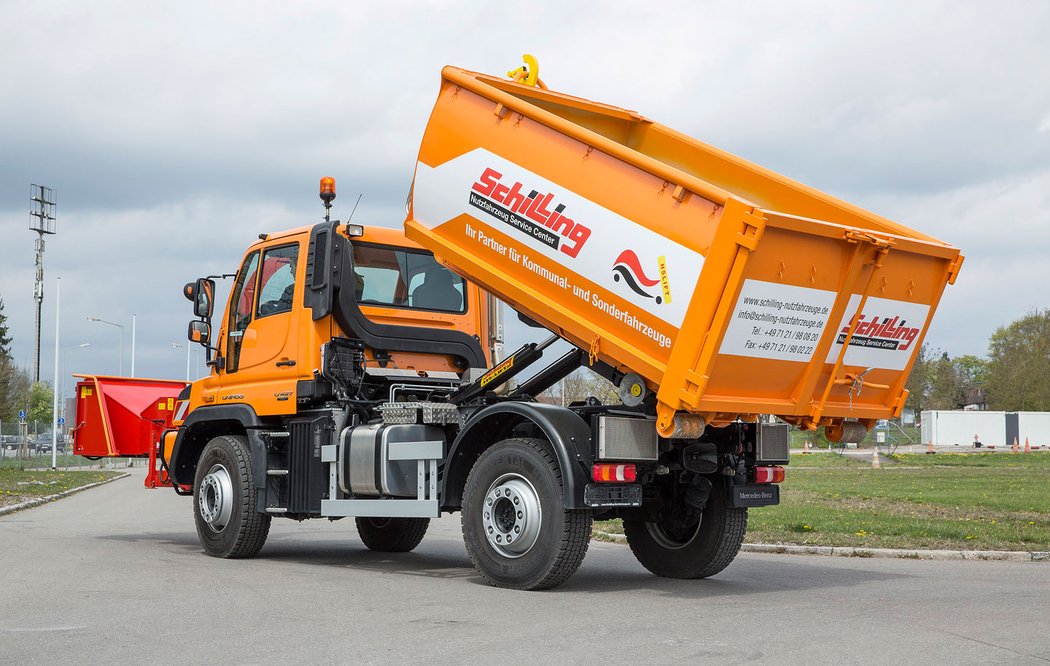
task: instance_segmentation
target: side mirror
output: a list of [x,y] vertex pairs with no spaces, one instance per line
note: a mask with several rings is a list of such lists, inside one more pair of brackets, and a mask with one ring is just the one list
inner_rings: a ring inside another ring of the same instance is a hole
[[209,322],[198,320],[189,321],[188,334],[188,340],[197,343],[207,346],[210,340],[211,334],[210,326]]
[[184,286],[184,295],[193,302],[194,314],[199,317],[210,319],[213,313],[214,303],[215,284],[214,280],[203,278],[198,278],[195,283],[190,283]]

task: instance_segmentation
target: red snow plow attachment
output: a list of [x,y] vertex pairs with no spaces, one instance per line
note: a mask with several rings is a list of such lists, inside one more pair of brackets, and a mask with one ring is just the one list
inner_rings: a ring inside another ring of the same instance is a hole
[[108,457],[149,457],[150,463],[145,485],[151,487],[171,485],[166,471],[157,467],[157,446],[163,430],[171,427],[178,395],[187,384],[181,381],[104,376],[74,375],[82,379],[76,385],[76,416],[73,431],[73,453],[89,458]]

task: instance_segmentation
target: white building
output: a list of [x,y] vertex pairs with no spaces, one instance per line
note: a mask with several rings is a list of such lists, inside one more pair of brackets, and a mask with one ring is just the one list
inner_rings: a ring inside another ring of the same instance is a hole
[[1011,447],[1015,439],[1023,447],[1026,437],[1032,447],[1050,448],[1050,412],[1021,412],[942,410],[929,410],[921,413],[921,429],[922,443],[937,446],[973,446],[975,438],[984,445],[998,448]]

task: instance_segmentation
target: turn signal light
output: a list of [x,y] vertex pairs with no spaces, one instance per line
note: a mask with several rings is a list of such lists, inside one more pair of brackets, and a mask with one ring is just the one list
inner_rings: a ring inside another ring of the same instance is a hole
[[636,479],[636,465],[633,463],[622,464],[612,463],[598,463],[593,465],[592,472],[592,479],[596,482],[634,482]]
[[322,177],[320,180],[320,197],[325,203],[329,203],[336,198],[336,185],[334,177]]
[[785,477],[785,468],[777,466],[760,466],[755,468],[755,483],[760,484],[765,484],[780,483],[784,481]]

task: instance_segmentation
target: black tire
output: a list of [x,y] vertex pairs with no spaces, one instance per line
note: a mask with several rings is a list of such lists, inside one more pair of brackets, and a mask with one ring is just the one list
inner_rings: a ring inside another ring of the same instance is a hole
[[696,579],[709,577],[720,572],[731,563],[738,553],[746,532],[748,514],[746,508],[732,508],[727,505],[723,483],[717,482],[698,522],[686,530],[675,530],[661,523],[636,520],[623,520],[624,530],[629,546],[639,562],[656,576],[681,579]]
[[430,520],[429,518],[371,518],[357,517],[356,521],[357,529],[361,540],[368,549],[379,552],[409,552],[416,548],[425,536]]
[[566,510],[563,505],[562,473],[549,443],[539,439],[515,438],[501,441],[484,452],[475,463],[468,476],[463,497],[461,523],[466,550],[478,573],[492,585],[511,589],[534,590],[552,588],[566,581],[578,568],[585,556],[590,540],[592,513],[588,510]]
[[257,511],[257,495],[252,480],[250,451],[245,436],[224,436],[213,438],[205,448],[198,462],[194,485],[193,499],[195,524],[201,545],[208,555],[221,558],[247,558],[257,554],[266,541],[272,517]]

